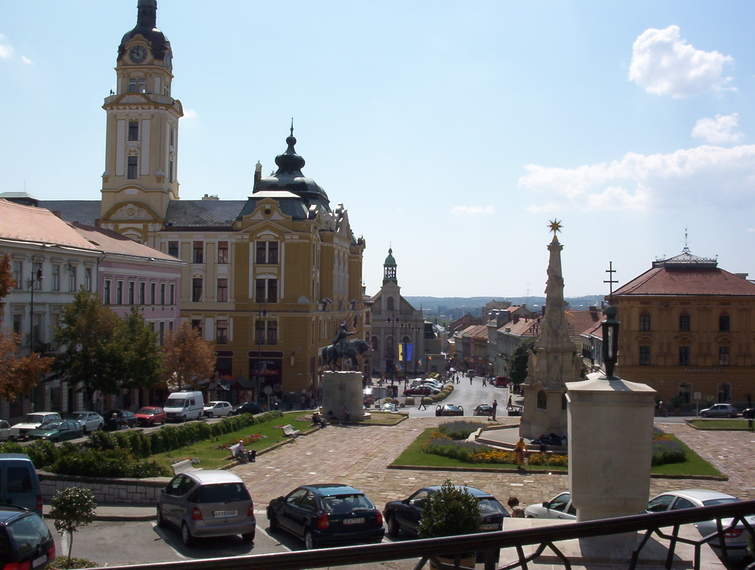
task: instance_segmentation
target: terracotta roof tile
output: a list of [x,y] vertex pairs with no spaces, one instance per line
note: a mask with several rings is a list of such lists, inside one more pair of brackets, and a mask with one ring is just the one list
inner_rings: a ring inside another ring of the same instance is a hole
[[504,325],[497,330],[500,332],[516,336],[537,336],[539,333],[540,317],[533,319],[520,318],[516,322],[512,321]]
[[613,293],[616,296],[645,295],[713,295],[736,296],[755,296],[755,285],[747,280],[720,268],[688,269],[670,269],[666,267],[654,267],[624,285]]
[[75,223],[71,225],[78,233],[92,244],[98,249],[107,253],[112,253],[137,257],[158,259],[179,262],[177,258],[132,240],[116,232],[102,228],[97,228]]
[[54,244],[82,249],[95,251],[98,249],[88,241],[70,226],[47,209],[23,205],[0,199],[0,238],[21,241]]

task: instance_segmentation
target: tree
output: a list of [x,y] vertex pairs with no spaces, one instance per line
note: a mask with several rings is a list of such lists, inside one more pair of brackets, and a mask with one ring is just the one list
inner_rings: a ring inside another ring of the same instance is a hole
[[516,348],[512,356],[512,362],[510,374],[512,382],[515,384],[520,384],[526,380],[528,373],[528,362],[529,356],[533,343],[529,341],[521,344]]
[[424,506],[418,529],[419,537],[424,538],[451,536],[472,533],[479,531],[481,520],[478,500],[464,488],[453,485],[450,480],[446,480],[438,491],[430,494]]
[[65,347],[64,351],[56,357],[55,368],[83,391],[85,406],[92,408],[93,393],[98,390],[107,393],[116,393],[119,387],[118,378],[122,376],[125,365],[120,351],[121,347],[117,341],[117,334],[120,319],[113,311],[102,305],[95,294],[82,290],[75,295],[73,302],[63,310],[55,340]]
[[[19,335],[0,333],[0,398],[12,401],[27,393],[36,386],[42,374],[48,371],[52,363],[52,358],[43,357],[36,353],[32,353],[28,356],[21,356],[20,351],[21,339]],[[6,296],[15,283],[11,275],[9,255],[5,255],[0,260],[0,301]]]
[[164,363],[163,370],[167,382],[175,384],[179,390],[185,387],[195,387],[200,380],[208,379],[213,375],[215,368],[214,344],[201,338],[198,330],[185,321],[175,333],[169,334],[164,350]]
[[115,380],[120,388],[149,388],[160,382],[162,375],[162,353],[158,344],[155,332],[150,329],[136,308],[132,308],[130,314],[118,324],[114,341],[121,356],[120,369],[116,375]]
[[54,519],[54,525],[57,531],[62,533],[67,532],[69,536],[69,543],[67,557],[67,566],[71,565],[71,554],[73,539],[73,533],[78,531],[81,526],[86,526],[94,520],[97,503],[91,489],[80,487],[70,487],[58,490],[51,500],[52,509],[49,516]]

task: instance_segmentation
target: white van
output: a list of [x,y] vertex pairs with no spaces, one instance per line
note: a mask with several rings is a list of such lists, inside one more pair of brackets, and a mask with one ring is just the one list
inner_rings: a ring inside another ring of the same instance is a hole
[[185,421],[194,419],[198,419],[203,415],[204,405],[203,394],[199,391],[183,391],[171,393],[168,398],[163,407],[168,420],[173,421]]

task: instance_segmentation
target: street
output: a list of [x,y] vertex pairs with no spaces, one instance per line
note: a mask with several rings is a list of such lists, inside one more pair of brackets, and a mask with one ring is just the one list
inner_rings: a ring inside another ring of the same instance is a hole
[[[482,384],[482,377],[473,377],[471,384],[469,378],[464,377],[459,383],[454,384],[454,390],[449,397],[440,402],[461,405],[466,416],[472,416],[476,406],[482,403],[492,404],[494,399],[498,401],[498,416],[505,416],[509,393],[507,388],[496,387],[490,383]],[[408,413],[410,417],[418,417],[435,416],[436,404],[428,404],[427,409],[417,410],[419,397],[415,397],[415,404],[402,409],[403,413]],[[399,394],[403,395],[403,383],[401,383]]]

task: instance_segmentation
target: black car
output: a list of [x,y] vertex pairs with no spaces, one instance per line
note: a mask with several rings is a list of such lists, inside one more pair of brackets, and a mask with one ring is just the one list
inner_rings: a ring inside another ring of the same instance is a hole
[[246,402],[237,406],[231,411],[231,415],[236,415],[244,413],[254,414],[258,414],[263,412],[263,411],[260,405],[254,402]]
[[34,568],[34,570],[41,570],[45,568],[54,560],[56,555],[54,539],[41,516],[34,512],[23,508],[3,506],[0,510],[0,567],[5,568]]
[[302,539],[308,549],[316,548],[323,544],[381,542],[384,535],[383,518],[381,513],[366,496],[363,492],[346,485],[336,484],[317,484],[301,486],[284,497],[279,497],[270,502],[267,509],[267,515],[271,531],[283,530]]
[[439,404],[436,408],[435,416],[464,416],[464,411],[462,405],[452,404]]
[[135,427],[138,423],[138,419],[132,411],[113,409],[106,412],[103,415],[105,421],[104,426],[104,430],[118,430],[122,428]]
[[483,416],[492,416],[493,408],[491,404],[482,403],[474,408],[474,415]]
[[[392,538],[398,536],[403,531],[414,535],[418,535],[418,529],[425,503],[431,494],[438,492],[442,488],[439,486],[432,486],[419,489],[405,500],[387,502],[383,513],[387,527],[387,535]],[[490,494],[477,488],[466,486],[456,486],[475,496],[478,501],[481,518],[480,532],[485,532],[501,530],[504,518],[510,516],[506,510],[496,498]]]

